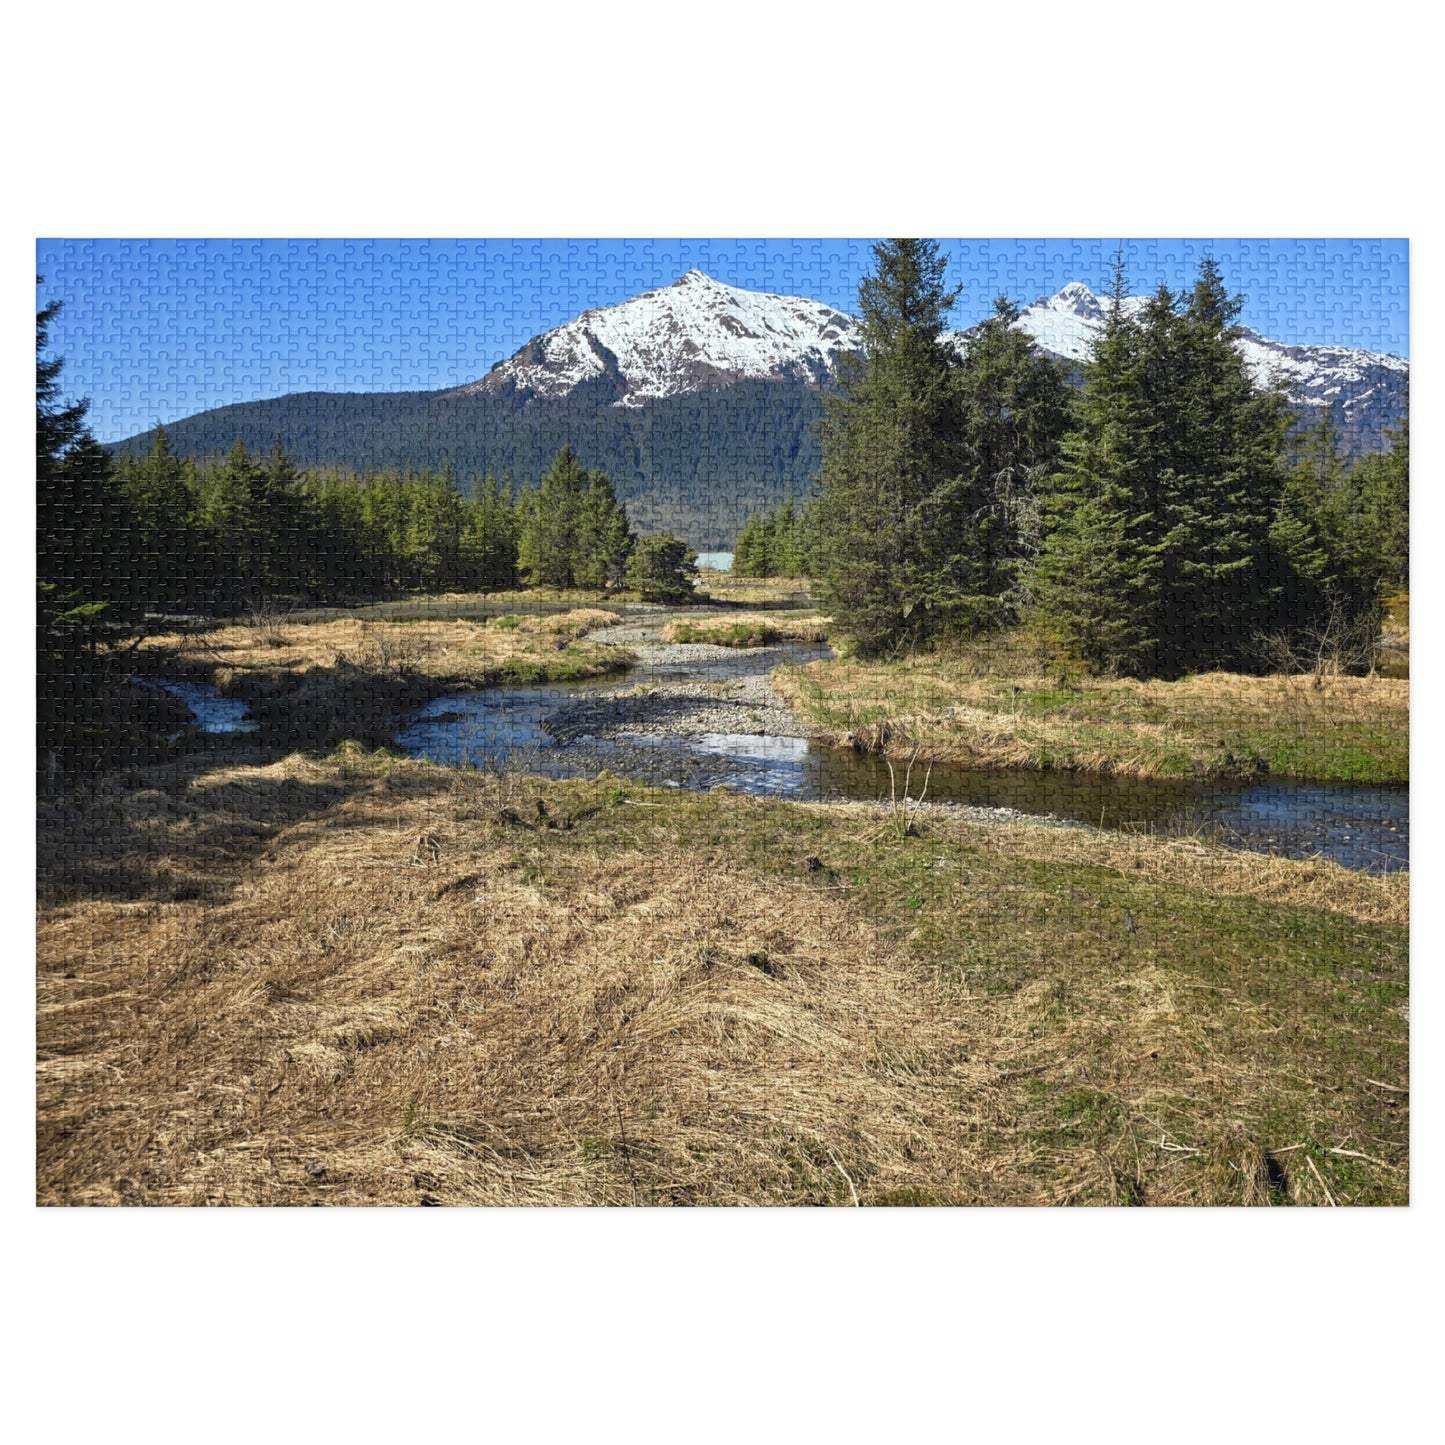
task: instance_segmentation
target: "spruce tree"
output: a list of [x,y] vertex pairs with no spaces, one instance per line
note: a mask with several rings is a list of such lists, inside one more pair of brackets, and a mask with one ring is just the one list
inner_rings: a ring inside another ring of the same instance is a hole
[[1158,670],[1169,672],[1247,666],[1268,613],[1268,582],[1264,574],[1271,524],[1282,483],[1280,460],[1287,422],[1286,401],[1278,389],[1256,387],[1235,342],[1242,298],[1228,294],[1216,263],[1206,256],[1186,302],[1183,297],[1168,331],[1176,365],[1166,370],[1180,388],[1162,409],[1166,428],[1178,430],[1161,476],[1167,484],[1164,502],[1164,629],[1159,648]]
[[267,458],[258,466],[254,491],[255,523],[258,531],[259,591],[266,597],[295,593],[304,588],[312,549],[312,517],[307,496],[299,485],[300,472],[277,438]]
[[1077,426],[1062,443],[1063,462],[1045,506],[1045,540],[1031,581],[1041,614],[1067,649],[1096,670],[1134,671],[1145,665],[1159,627],[1159,555],[1150,538],[1156,529],[1145,449],[1148,431],[1143,392],[1142,330],[1124,304],[1129,296],[1121,257],[1116,259],[1103,325],[1092,343],[1083,392],[1076,410]]
[[736,575],[748,577],[766,577],[771,575],[768,553],[768,514],[764,512],[753,512],[747,517],[735,544],[732,570]]
[[56,300],[37,312],[36,339],[37,637],[38,746],[42,763],[51,771],[69,760],[99,757],[106,745],[105,715],[108,698],[123,676],[114,663],[113,648],[138,620],[139,610],[128,598],[125,577],[133,560],[125,544],[131,518],[109,454],[95,442],[84,422],[89,402],[63,403],[58,382],[64,360],[45,357],[49,327],[62,305]]
[[804,571],[800,513],[790,495],[771,516],[770,538],[774,576],[797,577]]
[[576,586],[577,530],[583,498],[590,485],[590,476],[570,446],[562,446],[535,491],[524,498],[520,547],[520,565],[530,583],[561,588]]
[[238,437],[223,462],[209,470],[202,485],[201,515],[205,536],[202,584],[209,601],[216,605],[233,606],[241,601],[259,601],[261,558],[257,532],[258,469],[250,451]]
[[1060,460],[1060,445],[1069,423],[1072,398],[1061,364],[1038,354],[1030,337],[1016,327],[1020,312],[1005,296],[995,299],[993,314],[973,330],[955,378],[960,424],[966,451],[966,472],[944,491],[943,501],[957,511],[948,529],[958,555],[953,567],[960,592],[955,608],[963,625],[977,627],[1009,619],[1027,598],[1024,576],[1041,543],[1040,493]]
[[1034,581],[1042,613],[1069,648],[1099,669],[1174,677],[1188,670],[1246,666],[1270,617],[1272,540],[1281,492],[1280,454],[1285,428],[1284,400],[1276,390],[1256,388],[1234,343],[1239,298],[1228,296],[1216,265],[1206,258],[1191,293],[1177,297],[1161,286],[1138,311],[1126,311],[1122,262],[1116,266],[1108,313],[1088,369],[1077,430],[1067,439],[1049,510],[1050,528]]
[[449,465],[440,476],[427,475],[416,479],[409,488],[410,500],[407,524],[406,547],[409,588],[426,591],[451,590],[457,586],[462,570],[462,541],[466,518],[466,506],[457,489]]
[[134,522],[130,543],[134,564],[134,583],[138,597],[149,605],[174,606],[190,595],[195,559],[195,497],[187,478],[195,472],[172,450],[166,429],[158,424],[153,432],[150,453],[123,469],[122,483],[129,499]]
[[1303,434],[1294,466],[1285,473],[1269,536],[1270,558],[1267,565],[1273,632],[1289,633],[1308,624],[1348,590],[1342,543],[1339,533],[1341,492],[1344,470],[1332,418],[1326,409],[1316,425]]
[[574,577],[578,586],[597,588],[621,586],[625,580],[628,563],[636,541],[623,507],[609,478],[601,470],[590,473],[587,490],[580,497],[575,533]]
[[1356,538],[1355,551],[1380,591],[1403,589],[1409,587],[1409,420],[1389,434],[1391,446],[1385,453],[1372,453],[1362,458],[1350,469],[1348,481],[1356,512],[1354,527]]
[[937,489],[964,469],[952,380],[956,359],[941,341],[946,319],[959,293],[944,286],[945,260],[933,240],[895,239],[874,245],[874,270],[861,282],[859,298],[863,358],[841,358],[838,393],[829,396],[819,434],[822,456],[818,514],[822,595],[863,655],[875,655],[928,635],[930,608],[951,600],[947,539],[938,535],[938,516],[926,506]]
[[628,565],[627,582],[639,592],[644,602],[681,603],[693,596],[697,569],[697,554],[682,540],[670,534],[661,534],[639,538]]
[[517,519],[509,485],[504,489],[494,476],[489,475],[474,488],[462,539],[463,563],[467,587],[485,591],[509,589],[517,585]]

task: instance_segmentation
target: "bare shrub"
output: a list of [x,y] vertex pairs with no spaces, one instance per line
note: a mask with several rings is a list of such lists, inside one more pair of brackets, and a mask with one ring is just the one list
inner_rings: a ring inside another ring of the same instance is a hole
[[281,648],[287,645],[285,626],[287,615],[266,600],[258,600],[249,604],[244,615],[247,626],[252,630],[257,645],[272,648]]
[[384,675],[402,677],[415,673],[424,659],[431,653],[431,647],[425,638],[407,630],[375,630],[363,624],[360,644],[352,652],[340,651],[336,652],[336,666]]
[[1317,688],[1325,676],[1357,675],[1374,671],[1381,653],[1383,612],[1378,603],[1353,610],[1337,599],[1322,618],[1293,630],[1278,630],[1256,634],[1254,651],[1261,662],[1273,673],[1311,675]]

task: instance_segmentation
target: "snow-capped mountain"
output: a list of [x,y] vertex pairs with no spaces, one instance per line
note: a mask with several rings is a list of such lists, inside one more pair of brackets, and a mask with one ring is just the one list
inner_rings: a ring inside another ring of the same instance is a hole
[[[861,343],[856,319],[816,301],[733,288],[693,269],[670,286],[641,294],[617,305],[587,310],[572,321],[534,338],[484,377],[448,394],[509,396],[522,401],[557,401],[587,383],[587,395],[597,402],[636,409],[654,400],[725,387],[740,381],[795,381],[814,388],[832,379],[840,352],[857,350]],[[1409,363],[1400,357],[1340,346],[1284,344],[1242,328],[1238,344],[1254,376],[1261,384],[1276,374],[1284,379],[1292,401],[1306,407],[1334,406],[1349,451],[1365,450],[1383,444],[1383,432],[1405,416]],[[1022,310],[1018,324],[1047,354],[1076,363],[1086,361],[1104,318],[1107,301],[1081,282],[1073,282]],[[950,333],[946,339],[963,351],[973,328]],[[1146,297],[1128,297],[1127,310],[1143,308]]]
[[694,269],[668,287],[647,292],[616,305],[588,310],[572,321],[536,337],[480,380],[458,389],[455,394],[517,394],[551,401],[567,395],[584,382],[601,381],[613,403],[634,408],[650,400],[725,386],[741,380],[796,381],[816,386],[831,378],[839,351],[859,347],[854,319],[814,300],[748,291],[728,286]]
[[[1022,310],[1017,325],[1034,339],[1041,350],[1054,357],[1076,362],[1088,361],[1091,346],[1105,319],[1106,299],[1095,294],[1083,282],[1070,282],[1053,296],[1041,298]],[[974,330],[968,328],[950,334],[945,338],[961,351],[965,350]],[[1124,304],[1126,312],[1135,312],[1145,305],[1145,297],[1128,297]]]
[[[1404,416],[1407,397],[1409,362],[1397,356],[1335,345],[1289,345],[1266,338],[1247,328],[1241,328],[1237,345],[1257,383],[1264,384],[1276,376],[1283,380],[1293,403],[1311,407],[1336,406],[1345,432],[1378,434]],[[1040,349],[1056,357],[1076,362],[1087,361],[1093,340],[1103,324],[1107,299],[1094,294],[1084,283],[1071,282],[1051,297],[1041,298],[1021,312],[1017,325],[1034,339]],[[1147,304],[1147,298],[1133,295],[1124,301],[1126,312],[1137,312]],[[952,332],[949,339],[962,350],[966,345],[971,331]]]
[[1371,408],[1386,407],[1403,418],[1408,392],[1409,362],[1399,356],[1325,344],[1292,346],[1265,338],[1247,328],[1241,328],[1237,345],[1255,377],[1262,381],[1273,373],[1283,377],[1292,401],[1313,407],[1340,406],[1346,427],[1357,425]]

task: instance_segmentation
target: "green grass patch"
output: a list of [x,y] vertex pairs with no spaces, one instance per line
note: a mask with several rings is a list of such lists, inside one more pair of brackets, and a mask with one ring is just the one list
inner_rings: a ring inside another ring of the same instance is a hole
[[[993,1122],[979,1136],[966,1122],[978,1100],[958,1096],[959,1126],[985,1155],[1021,1130],[1030,1155],[1003,1195],[1018,1202],[1326,1202],[1394,1205],[1408,1201],[1408,1112],[1401,1095],[1376,1087],[1408,1077],[1408,931],[1326,909],[1238,896],[1113,868],[1037,857],[1035,845],[975,847],[964,825],[924,827],[925,837],[899,837],[846,816],[754,799],[691,797],[638,788],[625,795],[661,808],[608,807],[576,833],[548,839],[556,847],[589,851],[647,847],[651,835],[725,865],[815,877],[881,928],[910,968],[936,986],[969,1048],[996,1060]],[[799,1140],[795,1166],[814,1172],[816,1187],[838,1194],[814,1150]],[[935,1191],[922,1187],[867,1202],[930,1202]],[[924,1067],[893,1051],[875,1062],[884,1071]],[[620,804],[623,789],[602,796]]]
[[1252,676],[1212,674],[1166,682],[1041,676],[1015,670],[1036,660],[1002,650],[994,657],[979,651],[943,651],[876,664],[840,657],[777,671],[773,683],[823,740],[896,757],[909,755],[976,768],[1058,769],[1156,779],[1252,778],[1266,774],[1364,784],[1408,782],[1408,681],[1390,678]]

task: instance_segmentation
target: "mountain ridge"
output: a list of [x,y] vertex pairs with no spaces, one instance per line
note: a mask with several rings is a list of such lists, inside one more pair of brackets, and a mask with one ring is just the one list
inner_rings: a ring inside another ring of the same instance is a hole
[[[522,400],[557,400],[585,381],[605,379],[614,405],[640,406],[656,398],[724,387],[738,380],[795,380],[822,387],[835,377],[839,354],[862,349],[858,320],[814,300],[733,288],[694,268],[673,283],[605,307],[589,308],[571,321],[539,334],[476,380],[448,390],[448,395],[511,394]],[[1386,377],[1407,377],[1409,363],[1401,357],[1333,344],[1283,343],[1241,326],[1237,344],[1257,384],[1279,374],[1297,406],[1341,405],[1358,410]],[[1074,363],[1087,362],[1091,342],[1105,320],[1107,299],[1077,280],[1021,309],[1017,323],[1046,355]],[[963,352],[978,325],[944,333],[944,341]],[[1124,300],[1126,312],[1138,314],[1149,298],[1131,295]]]
[[[574,445],[586,465],[609,472],[637,525],[675,530],[706,551],[729,547],[749,512],[806,491],[820,461],[814,428],[841,355],[862,345],[857,320],[819,301],[737,289],[693,270],[672,284],[581,315],[533,338],[474,382],[427,392],[305,392],[211,409],[166,426],[173,448],[183,456],[223,454],[238,437],[257,451],[280,442],[301,466],[452,468],[461,476],[511,472],[519,482],[534,482],[563,443]],[[1258,379],[1278,369],[1307,418],[1327,406],[1336,414],[1348,455],[1380,449],[1407,410],[1408,360],[1340,346],[1291,346],[1242,329],[1238,345]],[[1104,300],[1080,281],[1024,307],[1017,322],[1042,351],[1078,367],[1103,319]],[[145,451],[148,432],[110,444],[113,451]],[[949,344],[966,349],[972,327],[946,334]]]

